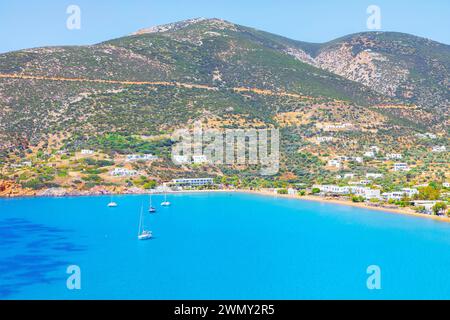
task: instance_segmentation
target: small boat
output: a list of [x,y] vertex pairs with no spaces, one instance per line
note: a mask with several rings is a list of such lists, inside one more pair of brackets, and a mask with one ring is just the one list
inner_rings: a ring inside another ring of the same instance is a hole
[[112,196],[111,199],[107,206],[110,207],[116,207],[119,205],[117,203],[112,200]]
[[150,199],[149,210],[147,210],[151,213],[155,213],[156,212],[156,208],[152,206],[152,197],[150,194]]
[[165,198],[163,202],[162,201],[161,206],[169,206],[172,204],[168,201],[167,200],[167,194],[165,194]]
[[138,237],[139,240],[147,240],[151,238],[152,238],[152,232],[148,230],[145,229],[144,222],[143,210],[143,206],[142,204],[141,208],[139,224]]

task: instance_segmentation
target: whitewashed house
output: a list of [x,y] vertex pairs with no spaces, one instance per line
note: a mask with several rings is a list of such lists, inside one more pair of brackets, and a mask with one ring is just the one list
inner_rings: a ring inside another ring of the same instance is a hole
[[342,166],[341,161],[336,159],[331,159],[333,160],[329,160],[327,165],[331,167],[341,168],[340,167]]
[[370,146],[369,149],[374,152],[377,153],[381,152],[380,151],[380,148],[377,146]]
[[404,194],[410,198],[411,198],[415,195],[420,193],[419,192],[418,189],[412,188],[402,188],[402,190],[401,190]]
[[110,175],[113,176],[118,176],[122,177],[129,176],[134,176],[138,173],[137,172],[136,170],[132,170],[124,168],[116,168],[110,172]]
[[390,154],[386,154],[386,159],[389,160],[398,160],[402,159],[402,155],[397,153],[388,153]]
[[197,164],[207,163],[208,161],[207,156],[205,155],[194,155],[193,157],[192,155],[193,162]]
[[82,155],[90,155],[94,154],[94,151],[92,150],[86,149],[82,149],[81,152]]
[[410,169],[407,163],[394,163],[394,168],[393,166],[394,171],[409,171]]
[[433,146],[432,151],[432,152],[437,153],[441,153],[446,151],[446,147],[444,146]]
[[317,137],[316,140],[318,143],[326,142],[330,142],[333,141],[334,138],[331,136],[320,136],[322,137]]
[[443,187],[448,188],[450,188],[450,183],[449,182],[445,182],[441,185],[443,185]]
[[363,156],[369,158],[374,158],[375,156],[375,152],[373,151],[366,151]]
[[125,160],[126,162],[143,161],[150,161],[157,160],[158,158],[157,156],[150,154],[142,154],[144,155],[136,154],[129,154],[131,155],[127,155]]
[[172,155],[172,161],[176,164],[183,164],[190,163],[190,160],[188,156],[186,155]]

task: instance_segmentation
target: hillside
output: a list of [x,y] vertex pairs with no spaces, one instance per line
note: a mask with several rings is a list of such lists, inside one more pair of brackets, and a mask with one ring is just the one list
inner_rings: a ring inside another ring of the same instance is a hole
[[[253,128],[276,127],[281,129],[281,168],[274,180],[307,183],[318,181],[332,181],[339,171],[357,171],[361,174],[373,170],[388,173],[392,163],[370,158],[363,164],[349,164],[341,170],[326,167],[327,161],[339,155],[362,155],[370,145],[379,145],[383,153],[400,152],[418,169],[407,175],[387,175],[387,180],[408,183],[444,179],[448,171],[448,153],[431,154],[433,145],[448,145],[450,46],[400,33],[364,33],[348,36],[323,44],[304,43],[218,19],[195,19],[140,30],[131,35],[89,46],[50,47],[21,50],[0,55],[0,131],[2,155],[1,165],[3,177],[28,186],[91,186],[105,184],[123,184],[126,180],[110,180],[107,171],[123,164],[123,156],[128,153],[152,152],[165,160],[147,165],[132,164],[149,179],[162,181],[182,175],[238,175],[249,178],[256,178],[258,170],[252,167],[178,167],[168,162],[171,143],[167,137],[174,130],[200,120],[205,126],[217,128]],[[95,161],[86,160],[78,153],[83,147],[95,150]],[[323,127],[351,123],[352,129],[329,132]],[[319,136],[332,136],[334,142],[316,143]],[[417,138],[420,133],[433,133],[434,139]],[[23,168],[20,164],[29,160],[35,165],[32,169]]]

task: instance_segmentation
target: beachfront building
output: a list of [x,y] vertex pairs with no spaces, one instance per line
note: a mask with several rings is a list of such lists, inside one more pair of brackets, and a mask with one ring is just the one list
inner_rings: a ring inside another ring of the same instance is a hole
[[110,172],[110,175],[113,176],[125,177],[134,176],[138,173],[137,172],[136,170],[132,170],[124,168],[116,168]]
[[288,191],[288,195],[296,195],[298,191],[299,190],[297,190],[293,188],[290,188],[286,191]]
[[158,158],[157,156],[150,154],[142,154],[144,155],[136,154],[129,154],[131,155],[127,155],[125,160],[126,162],[143,161],[150,161],[157,160]]
[[450,188],[450,183],[449,182],[445,182],[441,185],[443,185],[443,187],[448,188]]
[[375,179],[382,178],[383,176],[383,174],[375,173],[367,173],[366,176],[366,178],[371,178]]
[[389,160],[398,160],[402,159],[402,155],[397,153],[388,153],[390,154],[386,154],[386,159]]
[[208,185],[212,185],[213,183],[213,179],[211,178],[193,178],[191,179],[173,179],[172,182],[173,185],[181,187],[196,187]]
[[366,199],[381,198],[380,190],[376,189],[371,189],[366,187],[356,186],[348,186],[326,185],[314,185],[313,188],[319,189],[321,193],[327,194],[340,195],[345,195],[352,194],[362,196]]
[[433,146],[432,151],[432,152],[437,153],[441,153],[446,151],[446,147],[444,146]]
[[394,168],[393,166],[394,171],[409,171],[410,169],[407,163],[394,163]]
[[398,191],[391,192],[387,193],[383,193],[382,196],[385,200],[400,200],[404,198],[405,197],[411,198],[415,195],[419,193],[420,192],[416,189],[410,188],[403,188],[402,190]]
[[432,213],[432,209],[436,203],[439,201],[427,200],[417,200],[412,202],[415,207],[423,207],[426,213],[430,214]]
[[412,188],[404,188],[401,190],[407,197],[411,198],[415,195],[420,193],[419,192],[418,189]]
[[396,192],[390,192],[381,194],[382,198],[387,201],[390,200],[400,200],[405,196],[403,192],[399,191],[394,191]]

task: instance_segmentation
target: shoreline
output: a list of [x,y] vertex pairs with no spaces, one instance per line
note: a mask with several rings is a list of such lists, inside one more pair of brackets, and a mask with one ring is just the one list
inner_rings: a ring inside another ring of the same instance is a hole
[[397,214],[408,216],[424,218],[444,222],[450,223],[450,217],[443,216],[439,216],[417,213],[411,209],[405,208],[388,208],[380,206],[379,207],[370,205],[366,203],[356,203],[349,200],[331,198],[327,198],[315,196],[307,195],[303,196],[282,194],[276,194],[269,191],[259,190],[238,190],[238,192],[268,196],[291,199],[307,201],[311,201],[323,203],[334,204],[346,206],[354,207],[376,211],[382,211],[386,213]]
[[[355,203],[350,200],[315,196],[310,195],[300,196],[296,194],[292,195],[286,194],[277,194],[267,190],[233,189],[213,189],[209,190],[172,190],[165,192],[169,194],[198,193],[242,193],[291,199],[341,205],[376,211],[382,211],[386,213],[397,214],[414,217],[418,217],[438,221],[450,223],[450,217],[425,214],[418,213],[408,208],[393,208],[371,205],[367,203]],[[15,194],[12,196],[7,196],[1,195],[0,199],[42,198],[84,197],[91,196],[110,196],[135,195],[164,194],[164,191],[152,192],[140,189],[123,189],[120,191],[109,191],[103,190],[95,192],[90,191],[82,192],[68,192],[60,193],[44,192],[32,194]]]

